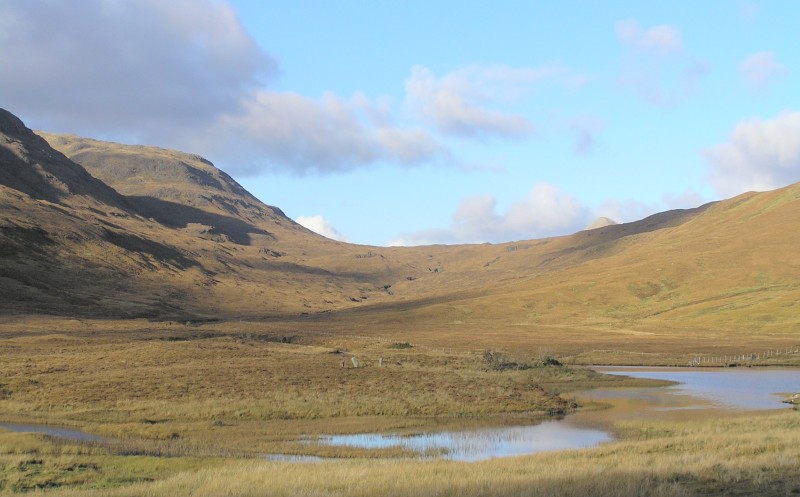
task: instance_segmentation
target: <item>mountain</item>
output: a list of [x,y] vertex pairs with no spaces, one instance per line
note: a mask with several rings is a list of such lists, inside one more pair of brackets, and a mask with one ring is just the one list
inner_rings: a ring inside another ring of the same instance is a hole
[[56,203],[73,196],[81,196],[91,198],[97,202],[129,211],[130,206],[123,197],[90,174],[84,169],[49,147],[43,139],[29,130],[18,118],[4,109],[0,109],[0,163],[3,167],[0,171],[0,184],[26,194],[34,198]]
[[227,175],[199,156],[152,147],[125,145],[82,138],[77,136],[39,133],[50,145],[81,165],[93,175],[121,193],[145,216],[172,228],[186,228],[189,223],[209,225],[208,234],[224,237],[237,244],[248,245],[252,234],[269,236],[272,230],[294,230],[309,235],[314,235],[286,217],[280,209],[263,204]]
[[412,247],[365,247],[328,240],[294,223],[277,208],[262,203],[211,163],[195,155],[151,147],[121,145],[67,135],[35,134],[5,111],[0,122],[0,308],[4,312],[186,320],[260,318],[303,321],[327,329],[331,327],[430,332],[440,335],[463,334],[473,340],[498,330],[522,340],[548,330],[570,329],[582,338],[607,336],[625,330],[658,334],[672,329],[710,337],[720,330],[731,332],[791,333],[800,329],[800,264],[795,256],[800,234],[792,228],[800,223],[800,184],[765,193],[751,193],[690,209],[666,211],[632,223],[604,223],[568,236],[496,244]]
[[[5,110],[0,116],[0,308],[7,313],[33,312],[108,317],[145,317],[161,319],[204,319],[230,315],[264,315],[321,311],[357,303],[372,297],[389,297],[384,285],[408,271],[394,267],[382,257],[360,257],[365,249],[330,241],[303,228],[286,217],[280,210],[263,204],[209,162],[195,156],[149,147],[132,147],[81,139],[47,136],[86,163],[85,168],[58,151]],[[341,259],[357,261],[342,269]]]
[[584,229],[589,230],[620,224],[615,221],[607,217],[600,217],[596,219]]
[[[717,337],[717,345],[725,345],[724,333],[756,334],[782,340],[800,331],[800,265],[797,255],[800,233],[793,228],[800,225],[800,183],[773,191],[746,194],[693,209],[664,212],[636,222],[585,231],[566,237],[506,245],[506,249],[529,251],[529,267],[502,255],[490,266],[501,272],[505,264],[505,277],[477,293],[443,303],[431,303],[414,311],[430,326],[456,318],[465,328],[498,330],[506,327],[520,337],[556,326],[581,331],[584,339],[627,330],[645,332],[654,340],[668,339],[676,329],[694,336]],[[484,275],[482,279],[490,283],[493,278]]]

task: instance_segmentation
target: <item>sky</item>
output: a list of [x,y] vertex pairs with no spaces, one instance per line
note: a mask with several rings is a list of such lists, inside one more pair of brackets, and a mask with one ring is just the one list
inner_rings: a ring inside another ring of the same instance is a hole
[[31,128],[121,142],[155,145],[203,155],[258,197],[314,231],[339,240],[375,246],[502,242],[579,232],[600,216],[627,223],[667,209],[688,208],[753,190],[766,191],[800,181],[800,55],[797,38],[800,3],[794,0],[671,2],[611,1],[385,1],[315,0],[0,0],[0,106],[19,116]]

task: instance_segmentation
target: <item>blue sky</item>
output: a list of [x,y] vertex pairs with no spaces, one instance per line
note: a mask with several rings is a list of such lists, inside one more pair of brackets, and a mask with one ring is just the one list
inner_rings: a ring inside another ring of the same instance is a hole
[[203,154],[266,203],[280,207],[289,216],[329,236],[371,245],[497,242],[572,233],[602,215],[624,223],[670,208],[685,208],[748,191],[772,189],[800,180],[800,51],[795,48],[800,1],[613,2],[421,2],[154,0],[86,0],[80,1],[0,0],[0,104],[35,128],[125,142],[152,144]]

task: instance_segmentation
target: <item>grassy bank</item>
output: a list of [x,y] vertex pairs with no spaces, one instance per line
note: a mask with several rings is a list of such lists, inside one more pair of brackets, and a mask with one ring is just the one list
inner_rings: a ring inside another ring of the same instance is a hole
[[394,496],[566,496],[570,495],[625,496],[747,495],[780,496],[800,493],[800,414],[793,410],[779,413],[688,423],[633,422],[622,426],[627,439],[593,449],[560,452],[474,463],[397,460],[351,460],[316,463],[281,463],[239,459],[122,457],[101,453],[82,453],[85,449],[56,446],[39,436],[0,433],[0,463],[3,469],[2,492],[49,487],[51,496],[136,496],[185,495],[202,496]]
[[299,444],[298,437],[323,433],[414,430],[439,427],[443,424],[526,422],[569,412],[577,406],[561,393],[599,385],[624,384],[623,378],[603,376],[585,369],[562,366],[546,353],[532,354],[491,351],[449,351],[365,337],[357,338],[255,330],[239,324],[225,323],[201,326],[141,323],[139,329],[123,322],[66,329],[30,328],[9,335],[0,344],[3,366],[0,376],[0,421],[68,426],[142,446],[140,453],[219,454],[301,453],[329,456],[364,456],[364,451]]
[[[325,329],[317,319],[252,323],[149,323],[145,321],[85,321],[36,319],[0,322],[4,339],[0,342],[0,421],[70,426],[100,435],[106,440],[81,444],[36,435],[0,432],[0,495],[43,490],[54,496],[135,495],[282,495],[333,496],[410,495],[423,496],[476,495],[706,495],[718,493],[781,495],[800,489],[798,451],[800,415],[796,412],[682,424],[650,421],[616,425],[622,440],[597,448],[475,463],[404,460],[409,454],[395,447],[374,451],[344,447],[326,447],[298,440],[324,433],[397,432],[531,422],[574,410],[571,392],[602,386],[645,385],[651,382],[600,375],[584,368],[560,364],[546,342],[560,350],[580,346],[565,332],[558,343],[556,330],[542,330],[536,340],[519,347],[519,337],[501,328],[459,343],[457,336],[417,330],[390,340],[363,321],[349,331],[334,317]],[[623,354],[599,351],[597,358],[646,356],[656,363],[684,357],[685,343],[660,354],[634,346]],[[331,462],[289,464],[261,460],[264,453],[304,454],[339,458]],[[631,345],[650,343],[649,335],[631,335]]]

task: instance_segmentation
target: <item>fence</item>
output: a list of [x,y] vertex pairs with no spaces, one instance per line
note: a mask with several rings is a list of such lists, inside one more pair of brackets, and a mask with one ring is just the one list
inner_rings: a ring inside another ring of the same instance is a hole
[[794,346],[792,347],[783,347],[775,349],[771,349],[761,352],[752,352],[748,354],[728,355],[704,355],[693,358],[690,362],[690,366],[715,365],[726,365],[740,363],[744,363],[769,360],[768,359],[784,355],[800,353],[800,346]]

